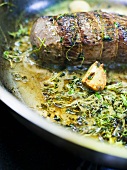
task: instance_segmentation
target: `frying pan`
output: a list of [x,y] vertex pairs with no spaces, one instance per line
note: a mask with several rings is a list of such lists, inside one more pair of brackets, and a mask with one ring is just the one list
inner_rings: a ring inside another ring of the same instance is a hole
[[[11,1],[0,1],[0,3],[4,3],[4,5],[0,7],[0,100],[4,102],[10,109],[10,112],[23,124],[42,137],[48,140],[61,147],[64,147],[69,150],[78,155],[84,159],[87,159],[93,162],[107,166],[115,168],[123,169],[127,169],[127,149],[123,147],[116,146],[109,144],[100,142],[90,138],[91,137],[84,137],[78,134],[72,132],[64,128],[59,125],[55,124],[48,120],[42,117],[34,111],[27,106],[22,99],[22,97],[16,86],[12,80],[12,78],[8,72],[8,69],[5,63],[5,60],[1,57],[7,43],[11,43],[9,41],[8,31],[14,31],[15,27],[17,21],[22,23],[22,19],[31,17],[40,11],[51,6],[51,5],[62,2],[59,0],[45,0],[41,1],[37,0],[13,0]],[[33,6],[38,3],[42,4],[37,8],[33,8]],[[13,87],[13,92],[12,90]]]

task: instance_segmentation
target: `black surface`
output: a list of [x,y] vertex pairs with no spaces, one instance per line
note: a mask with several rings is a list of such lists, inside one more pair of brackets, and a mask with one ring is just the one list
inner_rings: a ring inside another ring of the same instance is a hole
[[83,160],[76,155],[74,155],[68,151],[62,148],[55,146],[51,143],[44,139],[36,135],[36,134],[29,130],[21,124],[10,114],[9,109],[7,106],[0,101],[0,170],[53,170],[51,169],[60,170],[112,170],[109,168],[100,167],[99,165],[95,165],[87,161]]

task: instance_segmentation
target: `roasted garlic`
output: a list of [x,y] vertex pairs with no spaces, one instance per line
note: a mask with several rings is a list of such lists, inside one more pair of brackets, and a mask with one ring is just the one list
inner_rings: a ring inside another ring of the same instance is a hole
[[100,64],[97,60],[96,62],[92,64],[82,79],[82,83],[90,88],[95,91],[100,91],[104,89],[106,85],[106,73],[103,67],[103,64]]

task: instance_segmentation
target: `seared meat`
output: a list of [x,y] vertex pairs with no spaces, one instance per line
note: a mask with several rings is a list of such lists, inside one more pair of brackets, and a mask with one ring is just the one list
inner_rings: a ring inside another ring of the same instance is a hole
[[127,62],[127,16],[123,16],[115,14],[110,14],[105,12],[97,11],[92,12],[86,12],[70,14],[66,14],[57,16],[45,16],[40,18],[35,22],[31,31],[31,35],[30,37],[32,45],[40,49],[38,54],[41,59],[42,63],[61,65],[61,66],[70,65],[79,65],[84,64],[91,63],[97,60],[105,63],[113,61],[118,62]]

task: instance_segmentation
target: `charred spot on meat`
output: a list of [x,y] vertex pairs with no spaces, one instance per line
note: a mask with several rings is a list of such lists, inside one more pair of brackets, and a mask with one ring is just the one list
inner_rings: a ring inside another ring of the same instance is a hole
[[73,66],[90,64],[96,61],[99,61],[104,63],[119,62],[123,63],[127,61],[127,16],[112,14],[100,11],[93,11],[91,12],[83,12],[71,14],[66,14],[55,16],[44,16],[37,19],[34,24],[32,28],[30,38],[32,45],[39,49],[37,54],[41,60],[42,64],[50,65],[51,64],[63,66]]

